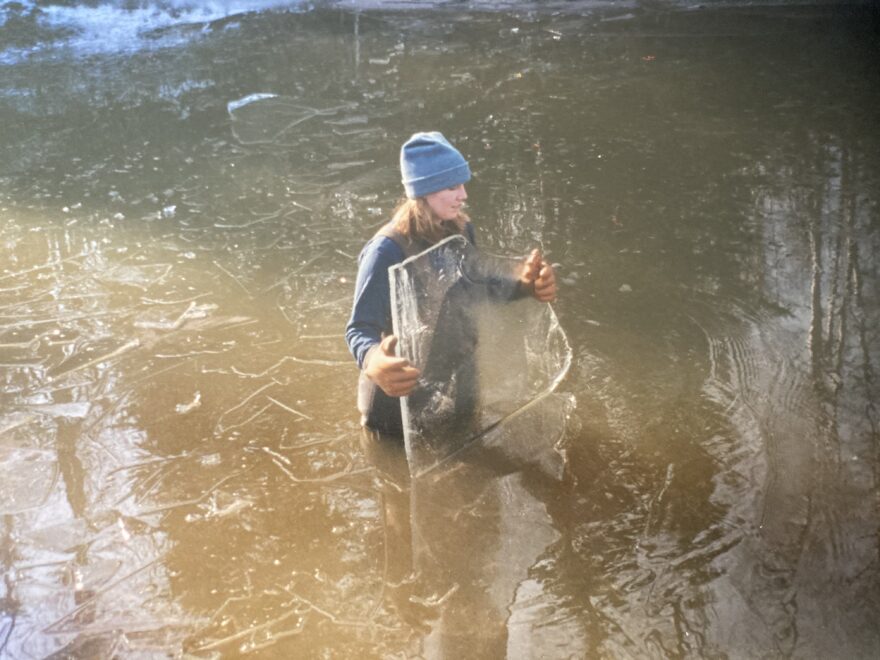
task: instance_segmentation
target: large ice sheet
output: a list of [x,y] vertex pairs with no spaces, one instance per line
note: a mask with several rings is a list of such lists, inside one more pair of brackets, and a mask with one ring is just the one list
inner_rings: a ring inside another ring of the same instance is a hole
[[524,260],[487,255],[477,250],[463,236],[453,236],[390,269],[393,329],[399,339],[398,352],[422,371],[416,390],[402,401],[405,444],[411,472],[418,477],[484,434],[514,412],[554,389],[570,367],[571,350],[551,306],[527,297],[516,297],[516,283]]

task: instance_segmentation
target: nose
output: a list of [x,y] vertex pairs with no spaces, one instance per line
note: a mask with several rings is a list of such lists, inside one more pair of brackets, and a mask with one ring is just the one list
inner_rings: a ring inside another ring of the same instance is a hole
[[463,201],[467,199],[467,193],[464,184],[459,185],[458,195],[457,196],[460,201]]

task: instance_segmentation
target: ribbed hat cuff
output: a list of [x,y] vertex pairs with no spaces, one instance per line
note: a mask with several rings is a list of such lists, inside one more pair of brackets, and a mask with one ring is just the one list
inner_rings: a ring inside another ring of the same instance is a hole
[[428,176],[403,182],[407,197],[411,199],[424,196],[433,192],[452,187],[465,183],[471,179],[471,173],[468,165],[466,162],[449,169],[434,173]]

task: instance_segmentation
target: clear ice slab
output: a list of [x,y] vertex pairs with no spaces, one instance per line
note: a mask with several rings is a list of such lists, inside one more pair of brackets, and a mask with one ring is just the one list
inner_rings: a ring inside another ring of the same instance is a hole
[[390,269],[393,330],[398,339],[398,352],[422,371],[416,390],[401,401],[407,459],[413,476],[424,474],[533,402],[553,391],[568,371],[573,356],[566,337],[551,306],[517,294],[517,281],[525,260],[483,254],[461,236],[453,236]]

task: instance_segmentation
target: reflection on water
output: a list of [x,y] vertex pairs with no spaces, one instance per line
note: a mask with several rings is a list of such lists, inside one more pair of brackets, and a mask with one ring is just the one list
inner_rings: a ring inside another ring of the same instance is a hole
[[[198,657],[457,657],[462,646],[487,657],[698,656],[875,657],[880,649],[880,441],[878,437],[878,183],[876,13],[868,8],[665,10],[566,2],[565,13],[523,8],[465,13],[461,8],[277,11],[197,16],[189,8],[144,15],[109,2],[87,11],[14,3],[1,8],[0,101],[0,370],[0,654],[14,658],[191,655]],[[353,404],[356,371],[342,340],[359,250],[399,197],[396,149],[410,133],[427,127],[452,135],[475,171],[469,199],[481,246],[510,256],[540,245],[560,267],[561,295],[555,308],[576,355],[558,400],[569,420],[562,431],[537,414],[426,482],[406,480],[401,447],[362,438]],[[129,11],[129,47],[91,47],[103,15]]]
[[[556,609],[553,594],[543,594],[540,581],[528,580],[530,571],[550,546],[561,538],[557,528],[568,523],[555,510],[553,499],[571,486],[566,480],[564,453],[559,446],[565,426],[561,423],[574,406],[570,396],[549,394],[535,401],[437,468],[413,478],[399,442],[366,432],[364,440],[364,452],[385,480],[382,500],[386,526],[385,555],[395,559],[388,562],[385,583],[390,599],[405,620],[426,634],[420,650],[427,657],[523,657],[540,654],[547,658],[548,650],[535,642],[538,631],[555,630],[555,624],[540,615],[540,610]],[[567,656],[584,650],[577,637],[564,647]]]

